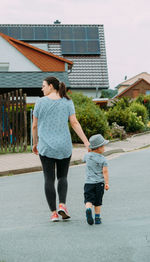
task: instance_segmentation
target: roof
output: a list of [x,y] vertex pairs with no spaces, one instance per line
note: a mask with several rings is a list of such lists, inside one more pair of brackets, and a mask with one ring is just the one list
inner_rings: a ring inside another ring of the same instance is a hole
[[150,85],[150,82],[149,82],[142,78],[139,79],[131,85],[126,88],[121,92],[112,98],[116,98],[119,97],[125,93],[129,90],[131,89],[138,84],[143,81]]
[[43,80],[47,77],[49,76],[53,76],[59,79],[59,81],[64,82],[66,86],[66,87],[70,87],[70,84],[68,78],[68,73],[66,72],[0,72],[0,88],[41,88]]
[[55,71],[65,71],[65,63],[67,63],[69,68],[71,68],[73,64],[73,62],[69,60],[58,56],[51,53],[38,48],[31,45],[15,39],[6,35],[2,33],[0,33],[1,38],[2,37],[14,47],[28,59],[44,72]]
[[139,74],[138,74],[135,76],[129,79],[128,79],[121,83],[117,86],[118,88],[122,86],[127,86],[132,84],[136,82],[137,80],[142,78],[143,79],[150,83],[150,74],[146,73],[148,72],[143,72]]
[[50,25],[44,24],[38,25],[40,24],[27,24],[29,25],[23,24],[13,24],[15,25],[9,24],[0,24],[0,32],[1,32],[7,35],[12,36],[16,39],[21,40],[27,42],[38,42],[40,41],[51,42],[53,41],[61,43],[61,51],[63,55],[100,55],[100,44],[99,27],[103,27],[103,25],[70,25],[54,24]]

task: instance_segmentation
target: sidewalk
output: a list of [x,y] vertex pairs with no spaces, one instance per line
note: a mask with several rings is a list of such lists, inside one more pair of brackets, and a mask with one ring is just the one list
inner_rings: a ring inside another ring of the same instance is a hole
[[[41,165],[41,163],[38,156],[37,156],[32,153],[15,153],[13,154],[8,154],[0,155],[0,176],[5,175],[17,174],[31,172],[37,171],[41,171],[42,170]],[[121,141],[112,142],[110,143],[106,146],[105,155],[106,156],[117,153],[129,152],[135,150],[150,146],[150,133],[144,133],[146,134],[136,135],[131,137],[125,140]],[[71,165],[73,165],[81,163],[84,155],[87,151],[84,147],[74,147],[71,161]]]

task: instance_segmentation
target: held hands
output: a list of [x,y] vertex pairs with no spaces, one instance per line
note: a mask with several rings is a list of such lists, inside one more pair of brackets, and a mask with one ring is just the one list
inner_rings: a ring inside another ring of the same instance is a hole
[[32,150],[34,154],[38,155],[37,144],[35,144],[34,146],[33,144]]
[[88,153],[90,149],[89,146],[90,144],[87,140],[84,144],[86,148],[88,151]]
[[109,190],[109,184],[105,184],[105,190]]

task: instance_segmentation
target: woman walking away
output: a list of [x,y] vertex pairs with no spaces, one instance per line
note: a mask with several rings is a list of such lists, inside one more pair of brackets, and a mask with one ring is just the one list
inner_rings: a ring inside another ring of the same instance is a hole
[[[72,153],[72,144],[71,137],[68,124],[69,119],[71,126],[83,142],[86,148],[88,149],[89,143],[76,117],[74,105],[72,100],[67,96],[65,84],[61,82],[55,77],[48,77],[43,81],[42,90],[45,97],[40,98],[35,105],[33,115],[33,124],[32,128],[33,142],[33,153],[39,154],[43,169],[45,182],[45,193],[48,204],[50,209],[52,213],[51,217],[51,221],[59,221],[59,215],[61,215],[62,219],[66,219],[71,218],[67,210],[66,205],[67,188],[68,186],[67,177],[69,165]],[[57,212],[56,203],[55,176],[55,168],[56,166],[57,184],[57,189],[59,200],[59,208]]]

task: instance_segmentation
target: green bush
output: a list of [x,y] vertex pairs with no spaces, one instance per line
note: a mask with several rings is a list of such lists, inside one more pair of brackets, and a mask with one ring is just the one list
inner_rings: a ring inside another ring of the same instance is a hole
[[116,107],[121,109],[125,109],[130,106],[131,100],[129,97],[123,97],[118,99],[117,99],[113,101],[113,106],[111,107]]
[[137,116],[137,113],[132,112],[128,106],[126,109],[123,109],[117,107],[117,105],[116,107],[110,108],[107,113],[106,113],[109,124],[112,125],[113,122],[115,122],[120,126],[124,126],[125,131],[128,132],[140,131],[144,130],[145,125],[144,124],[142,121],[142,117],[141,116]]
[[129,132],[143,131],[145,127],[144,123],[142,122],[142,118],[141,116],[137,116],[137,113],[136,113],[129,111],[128,126],[126,127],[126,131]]
[[136,103],[138,102],[134,102],[129,106],[131,107],[129,107],[131,111],[137,114],[137,116],[141,116],[142,120],[142,121],[145,125],[148,121],[148,115],[146,107],[142,104]]
[[[88,138],[93,135],[98,133],[102,134],[105,138],[108,138],[110,131],[110,129],[108,125],[107,119],[104,112],[97,106],[93,103],[92,98],[89,98],[81,93],[73,93],[68,95],[70,96],[70,97],[73,101],[75,106],[76,114],[78,120],[84,132],[87,137]],[[72,139],[73,143],[77,143],[81,142],[80,138],[78,137],[72,128],[70,128]]]
[[127,125],[128,127],[128,118],[129,118],[128,114],[127,109],[124,110],[117,107],[112,107],[114,108],[110,108],[106,113],[107,119],[109,123],[109,125],[113,125],[111,124],[115,122],[120,126],[124,126],[125,130],[126,130]]
[[140,95],[136,98],[135,102],[142,104],[146,107],[148,115],[149,120],[150,118],[150,95]]
[[101,98],[110,98],[114,97],[117,93],[118,92],[116,88],[115,90],[113,89],[109,89],[107,90],[102,90],[101,93]]

